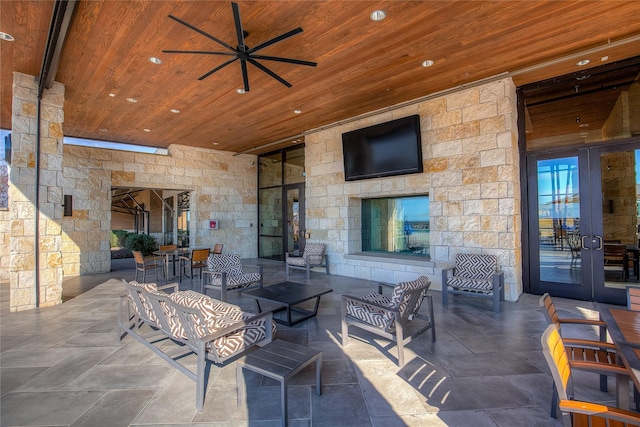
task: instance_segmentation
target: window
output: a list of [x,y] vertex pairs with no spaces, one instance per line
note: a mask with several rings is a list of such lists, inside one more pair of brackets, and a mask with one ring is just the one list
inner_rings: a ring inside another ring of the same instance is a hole
[[427,195],[419,196],[388,198],[366,199],[362,201],[362,252],[391,253],[428,257],[430,253],[429,238],[430,229],[429,222],[429,199]]

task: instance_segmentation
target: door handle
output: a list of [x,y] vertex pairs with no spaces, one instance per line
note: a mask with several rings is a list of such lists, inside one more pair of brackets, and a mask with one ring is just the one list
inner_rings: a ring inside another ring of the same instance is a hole
[[590,249],[590,248],[586,246],[585,241],[586,243],[586,239],[590,238],[590,236],[582,236],[581,239],[581,249],[587,250]]
[[602,236],[593,236],[592,243],[594,243],[598,242],[598,246],[594,249],[597,250],[603,250],[603,241]]

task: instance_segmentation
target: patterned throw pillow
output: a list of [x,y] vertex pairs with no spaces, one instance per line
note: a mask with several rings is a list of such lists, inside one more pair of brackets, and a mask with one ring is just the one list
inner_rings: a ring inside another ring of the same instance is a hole
[[497,269],[497,257],[493,255],[479,254],[456,254],[456,266],[454,272],[454,276],[457,276],[470,279],[490,279]]
[[211,271],[226,272],[228,276],[237,276],[243,274],[243,271],[239,254],[213,254],[208,257],[207,262],[207,268]]

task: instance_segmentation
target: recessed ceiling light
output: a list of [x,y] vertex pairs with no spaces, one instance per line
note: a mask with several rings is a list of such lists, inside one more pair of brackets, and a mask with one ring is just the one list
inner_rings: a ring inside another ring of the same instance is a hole
[[137,103],[138,101],[137,99],[133,98],[127,98],[126,100],[131,103]]
[[109,93],[109,97],[114,97],[117,95],[114,93]]
[[180,110],[176,109],[172,109],[169,111],[175,114],[181,113],[180,112]]
[[104,128],[100,128],[99,131],[104,133],[108,132],[108,129]]
[[374,10],[370,15],[370,19],[374,21],[380,21],[386,18],[386,13],[382,10]]
[[154,64],[161,64],[162,62],[162,60],[156,57],[149,57],[148,61]]
[[143,131],[148,133],[152,131],[151,130],[147,128],[146,128],[144,129],[143,130]]
[[590,125],[587,123],[583,123],[579,125],[579,127],[584,128],[588,127]]
[[434,65],[436,63],[432,60],[424,60],[421,65],[424,67],[430,67]]
[[0,32],[0,40],[11,41],[15,41],[15,38],[11,35],[7,33],[3,32]]
[[591,61],[588,59],[583,59],[576,63],[577,66],[583,66],[589,64]]
[[217,142],[213,142],[212,145],[216,146],[220,143]]
[[247,92],[244,89],[240,88],[235,91],[239,94],[243,94]]
[[294,110],[293,112],[296,114],[300,114],[303,112],[300,110]]
[[604,62],[608,60],[610,58],[607,56],[603,56],[602,58],[601,56],[601,61]]

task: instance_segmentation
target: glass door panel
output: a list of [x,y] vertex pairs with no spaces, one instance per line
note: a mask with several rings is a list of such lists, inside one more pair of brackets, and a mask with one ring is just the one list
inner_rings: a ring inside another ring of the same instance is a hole
[[638,271],[639,257],[639,231],[640,215],[639,211],[640,191],[640,149],[629,149],[622,151],[604,152],[600,154],[600,176],[602,191],[602,200],[600,207],[602,218],[603,274],[605,290],[605,294],[616,295],[608,289],[624,289],[629,285],[639,283]]
[[538,227],[539,231],[538,256],[540,260],[539,280],[543,281],[573,284],[581,284],[582,268],[580,253],[580,207],[578,165],[578,156],[538,161],[537,167],[538,189]]
[[305,238],[304,234],[305,230],[300,227],[304,227],[304,184],[294,184],[285,186],[286,196],[286,209],[285,216],[287,226],[286,231],[286,251],[297,256],[304,248]]
[[537,294],[548,292],[553,296],[588,300],[592,298],[590,253],[583,246],[583,237],[590,234],[590,215],[583,194],[588,191],[589,184],[588,174],[586,151],[572,150],[563,155],[543,154],[528,156],[529,209],[528,236],[529,286],[530,292]]

